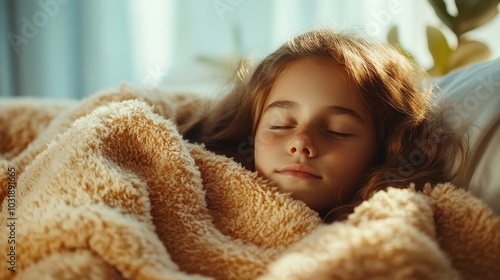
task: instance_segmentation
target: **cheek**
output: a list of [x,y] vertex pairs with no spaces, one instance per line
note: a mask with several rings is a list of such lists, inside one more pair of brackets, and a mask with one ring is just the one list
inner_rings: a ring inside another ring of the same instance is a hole
[[361,149],[358,150],[357,155],[358,160],[363,167],[368,168],[374,162],[376,153],[376,146],[375,139],[370,139],[364,142]]
[[371,163],[373,158],[373,153],[371,148],[369,149],[361,146],[343,147],[337,147],[332,151],[330,151],[329,161],[328,165],[337,170],[341,173],[349,177],[354,176],[356,177],[365,172]]
[[353,168],[352,172],[356,177],[363,176],[368,170],[370,166],[373,161],[373,157],[370,154],[366,153],[364,154],[360,154],[355,158],[352,160],[354,161],[352,164]]
[[265,164],[270,162],[274,157],[274,156],[280,149],[282,141],[277,137],[272,135],[272,133],[257,130],[254,142],[255,166],[256,170],[262,169]]
[[260,158],[263,154],[264,156],[268,150],[270,150],[269,146],[272,145],[272,140],[269,136],[268,134],[258,131],[257,131],[254,142],[254,145],[256,160]]
[[272,143],[273,142],[272,135],[270,135],[270,133],[263,131],[257,130],[257,132],[255,138],[255,146],[257,150],[257,147],[262,148]]
[[357,152],[359,153],[355,155],[349,160],[349,164],[351,168],[351,172],[354,174],[358,174],[360,175],[364,173],[368,168],[371,161],[371,157],[365,153],[361,153]]
[[285,147],[287,142],[289,141],[290,137],[289,135],[285,135],[273,132],[274,131],[264,130],[260,131],[258,130],[256,134],[254,143],[255,151],[259,151],[276,152],[282,151],[283,147]]

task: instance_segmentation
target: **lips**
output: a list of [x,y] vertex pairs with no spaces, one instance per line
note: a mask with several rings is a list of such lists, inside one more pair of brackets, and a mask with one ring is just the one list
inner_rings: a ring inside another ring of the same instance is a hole
[[303,178],[312,178],[321,179],[321,176],[314,170],[306,165],[302,164],[291,164],[277,171],[281,174],[294,177]]

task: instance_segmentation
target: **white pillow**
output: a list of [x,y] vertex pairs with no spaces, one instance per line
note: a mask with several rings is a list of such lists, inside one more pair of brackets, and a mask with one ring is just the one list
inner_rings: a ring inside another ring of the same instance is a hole
[[469,189],[472,194],[486,202],[496,213],[500,214],[500,114],[500,58],[493,60],[474,64],[450,73],[435,80],[439,88],[437,93],[442,97],[451,98],[455,103],[453,113],[448,117],[455,129],[469,133],[470,157],[465,168],[453,183],[457,186]]

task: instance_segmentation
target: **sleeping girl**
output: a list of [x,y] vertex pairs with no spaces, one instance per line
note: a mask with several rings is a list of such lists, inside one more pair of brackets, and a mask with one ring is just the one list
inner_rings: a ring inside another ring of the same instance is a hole
[[[426,183],[449,182],[458,171],[461,164],[449,164],[465,157],[465,139],[457,135],[444,120],[444,107],[438,105],[432,94],[432,88],[423,89],[424,71],[395,49],[368,39],[326,30],[316,30],[290,40],[263,60],[253,73],[249,80],[239,84],[231,93],[207,110],[208,117],[203,117],[202,132],[189,140],[205,143],[207,148],[218,153],[233,157],[249,169],[274,182],[281,191],[290,192],[293,197],[304,202],[327,222],[344,218],[359,204],[377,192],[390,186],[405,188],[414,182],[418,190]],[[248,141],[251,146],[251,157],[246,154],[247,149],[241,149]],[[187,138],[195,134],[187,131]]]

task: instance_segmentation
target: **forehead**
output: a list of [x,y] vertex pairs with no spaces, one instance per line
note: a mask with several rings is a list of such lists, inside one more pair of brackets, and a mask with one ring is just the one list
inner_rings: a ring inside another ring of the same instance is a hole
[[299,104],[308,104],[316,106],[344,106],[355,109],[362,109],[363,103],[356,90],[354,82],[350,78],[348,73],[342,65],[324,60],[316,59],[305,59],[294,62],[285,69],[278,78],[273,86],[265,103],[265,107],[278,100],[288,100],[296,102]]

